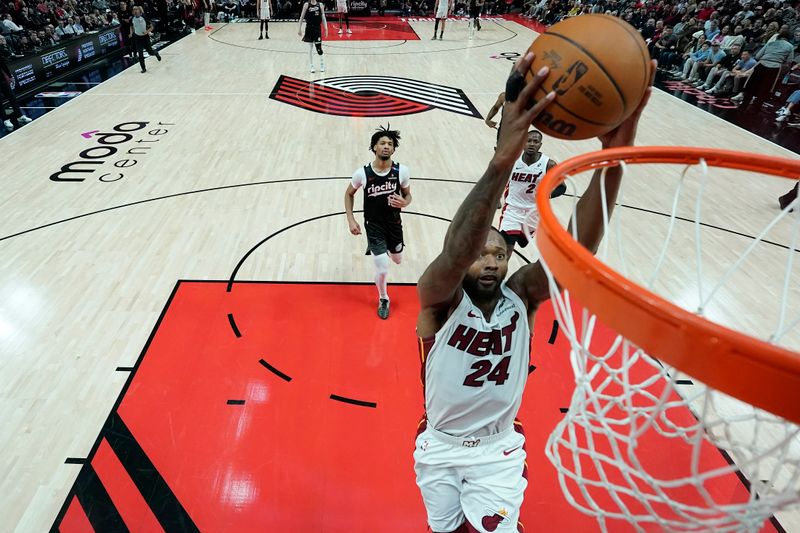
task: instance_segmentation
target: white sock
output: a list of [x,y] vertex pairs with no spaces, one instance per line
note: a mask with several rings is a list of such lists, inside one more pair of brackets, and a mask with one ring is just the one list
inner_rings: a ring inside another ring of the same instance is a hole
[[313,57],[314,47],[313,43],[308,43],[309,49],[309,64],[312,69],[314,64],[313,60]]
[[205,26],[209,26],[210,24],[210,13],[206,12],[205,14],[204,12],[204,24]]
[[377,256],[373,256],[373,260],[375,265],[375,282],[378,291],[379,299],[388,299],[387,281],[389,264],[389,257],[385,253]]

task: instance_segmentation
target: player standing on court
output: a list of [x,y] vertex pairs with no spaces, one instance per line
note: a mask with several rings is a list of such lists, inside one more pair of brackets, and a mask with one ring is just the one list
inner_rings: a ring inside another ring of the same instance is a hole
[[484,0],[469,0],[469,14],[470,18],[469,27],[469,39],[473,38],[475,30],[479,31],[481,30],[480,17],[484,4]]
[[536,206],[535,197],[537,185],[546,172],[557,164],[554,160],[540,152],[543,136],[538,130],[532,130],[528,132],[525,148],[521,156],[514,164],[512,172],[503,194],[503,201],[504,205],[501,215],[499,226],[509,248],[508,255],[512,253],[517,242],[522,248],[528,245],[528,239],[523,223],[527,216],[530,227],[535,228],[538,222],[538,212]]
[[439,34],[440,41],[442,38],[446,20],[448,16],[452,13],[452,4],[453,0],[436,0],[434,9],[435,17],[435,25],[432,40],[436,40],[436,33],[441,20],[441,30]]
[[404,244],[400,211],[411,203],[410,174],[406,166],[392,161],[392,156],[399,145],[400,135],[398,131],[386,128],[380,128],[371,136],[370,149],[375,155],[374,160],[354,173],[346,191],[344,199],[349,229],[352,235],[360,235],[362,231],[353,214],[354,196],[359,187],[364,189],[364,221],[368,242],[367,253],[372,255],[375,268],[375,281],[379,294],[378,316],[382,319],[388,318],[390,301],[388,296],[387,279],[390,259],[397,264],[401,263]]
[[[501,130],[496,151],[485,173],[459,207],[446,234],[443,250],[428,267],[417,284],[421,308],[416,322],[423,367],[425,412],[415,443],[415,470],[432,532],[498,532],[502,526],[517,527],[526,481],[524,438],[520,423],[515,421],[528,373],[532,325],[538,305],[550,298],[548,280],[540,262],[522,267],[504,282],[508,267],[507,246],[500,232],[491,228],[495,206],[526,140],[527,132],[534,118],[556,98],[552,92],[536,103],[533,97],[548,71],[545,67],[526,85],[524,77],[532,62],[533,54],[525,55],[508,81]],[[576,211],[577,241],[594,253],[603,235],[601,181],[598,169],[578,203]],[[638,120],[651,94],[649,88],[636,111],[616,129],[600,137],[604,149],[633,144]],[[604,182],[608,214],[613,210],[621,179],[620,167],[608,168]]]
[[339,22],[339,28],[338,35],[343,33],[342,23],[342,19],[344,19],[346,26],[346,33],[351,34],[352,32],[349,26],[349,17],[348,0],[336,0],[337,10]]
[[268,30],[268,23],[271,17],[272,6],[271,5],[271,0],[258,0],[257,8],[258,10],[258,17],[260,21],[260,29],[259,40],[265,39],[269,39]]
[[[298,35],[302,36],[302,40],[308,44],[309,48],[309,56],[310,72],[314,73],[313,51],[315,47],[318,55],[320,56],[320,72],[325,72],[325,68],[323,54],[321,39],[321,31],[324,26],[325,38],[328,38],[328,30],[323,5],[316,0],[308,0],[303,6],[300,17],[298,29]],[[303,22],[306,22],[305,34],[303,34],[302,29]]]

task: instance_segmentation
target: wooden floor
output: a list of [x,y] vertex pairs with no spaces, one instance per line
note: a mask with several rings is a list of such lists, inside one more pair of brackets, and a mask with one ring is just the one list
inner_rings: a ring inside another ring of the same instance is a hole
[[[0,141],[0,390],[0,531],[44,531],[51,526],[80,468],[64,458],[86,456],[129,374],[116,369],[133,366],[178,279],[227,279],[243,255],[266,236],[314,217],[325,217],[280,234],[268,250],[257,249],[242,265],[237,280],[371,281],[372,265],[363,257],[364,240],[350,236],[343,215],[342,200],[349,175],[371,159],[367,141],[376,127],[388,122],[403,134],[395,159],[411,168],[414,202],[408,210],[448,220],[492,156],[495,134],[479,118],[440,109],[390,118],[353,118],[315,113],[268,98],[280,75],[306,80],[323,78],[308,73],[306,45],[298,41],[296,24],[272,23],[269,40],[257,41],[256,24],[231,24],[191,35],[162,51],[163,62],[148,61],[147,75],[131,68]],[[515,22],[487,22],[471,41],[464,21],[449,22],[443,41],[428,41],[433,22],[410,22],[421,40],[396,41],[358,40],[358,24],[350,41],[333,34],[325,46],[326,76],[394,76],[460,89],[483,116],[502,90],[511,62],[491,56],[525,50],[536,34]],[[753,235],[776,213],[776,198],[790,187],[785,180],[753,177],[731,172],[712,182],[703,220],[719,229],[705,251],[711,274],[730,262],[730,250],[743,250],[749,239],[723,230]],[[796,155],[657,90],[642,120],[637,144],[710,146],[788,157]],[[447,222],[426,216],[405,217],[407,247],[404,263],[391,269],[389,282],[414,282],[440,248]],[[627,185],[624,203],[662,213],[671,210],[670,178],[641,175]],[[759,282],[746,276],[729,292],[746,296],[731,304],[729,316],[748,332],[763,329]],[[653,257],[645,229],[654,215],[630,210],[625,221],[641,257]],[[97,130],[105,134],[121,123],[134,137],[114,154],[81,133]],[[546,138],[542,150],[559,161],[600,146],[595,140],[568,143]],[[47,179],[93,146],[87,157],[105,157],[101,165],[79,165],[94,172],[62,174],[82,181],[58,182]],[[756,268],[780,278],[783,250],[761,255]],[[789,244],[791,223],[775,228],[772,241]],[[664,291],[684,291],[683,280],[667,280]],[[796,334],[786,341],[796,349],[800,344]],[[122,155],[134,146],[147,146],[131,155]]]

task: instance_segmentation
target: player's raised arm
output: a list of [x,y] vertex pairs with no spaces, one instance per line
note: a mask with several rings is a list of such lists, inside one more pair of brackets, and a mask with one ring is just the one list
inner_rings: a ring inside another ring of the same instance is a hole
[[462,203],[448,229],[442,251],[424,272],[418,283],[418,290],[421,306],[420,317],[418,321],[418,335],[428,336],[436,332],[441,325],[441,315],[455,303],[465,274],[470,265],[480,256],[490,230],[497,203],[508,178],[514,162],[521,154],[527,135],[528,129],[534,118],[554,99],[555,95],[551,93],[537,103],[533,97],[536,90],[548,73],[547,67],[542,68],[530,83],[525,83],[524,74],[529,70],[534,55],[529,53],[521,60],[507,82],[506,99],[502,118],[503,122],[496,151],[486,171]]
[[[607,168],[605,179],[601,180],[601,170],[596,170],[586,190],[577,203],[574,219],[570,220],[568,232],[572,233],[573,222],[577,223],[577,240],[588,250],[595,254],[603,237],[605,226],[603,222],[603,181],[605,186],[606,207],[609,218],[614,209],[621,182],[621,170],[619,166]],[[549,298],[548,282],[541,263],[537,262],[521,268],[510,277],[508,284],[526,303],[530,317],[534,313],[539,304]],[[640,104],[629,118],[609,133],[599,136],[603,149],[633,145],[640,117],[649,100],[652,90],[649,86]],[[651,87],[656,70],[656,64],[653,60],[650,82]]]

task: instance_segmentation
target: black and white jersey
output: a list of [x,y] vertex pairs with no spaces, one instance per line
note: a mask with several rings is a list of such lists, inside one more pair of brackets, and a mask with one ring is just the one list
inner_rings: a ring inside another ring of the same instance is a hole
[[394,193],[402,195],[401,188],[407,188],[410,184],[409,171],[407,166],[394,162],[388,172],[381,174],[377,173],[369,163],[358,170],[353,174],[351,184],[355,189],[364,188],[364,218],[368,221],[400,222],[400,209],[389,206],[388,201],[389,196]]

